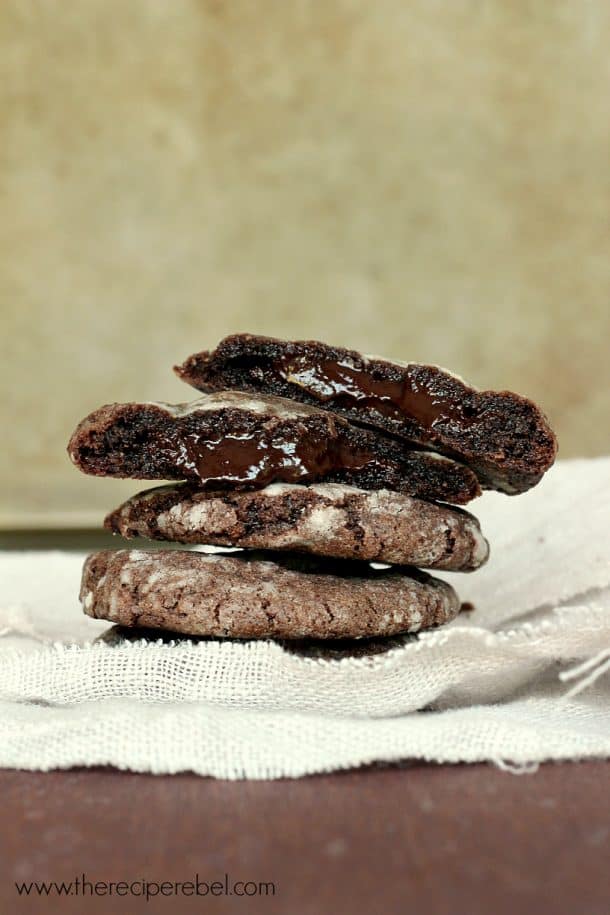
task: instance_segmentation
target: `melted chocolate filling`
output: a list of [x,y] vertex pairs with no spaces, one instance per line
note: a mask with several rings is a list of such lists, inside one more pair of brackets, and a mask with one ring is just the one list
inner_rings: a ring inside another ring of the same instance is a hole
[[267,439],[259,433],[243,432],[213,439],[204,438],[196,434],[181,436],[180,441],[166,439],[163,446],[167,454],[172,456],[176,466],[184,469],[189,477],[197,476],[202,483],[226,486],[241,484],[264,486],[278,479],[287,482],[299,482],[320,477],[342,468],[357,470],[379,461],[370,451],[347,446],[344,442],[333,440],[320,441],[311,436],[297,440]]
[[462,400],[445,396],[441,398],[408,373],[404,381],[394,381],[374,378],[370,373],[356,368],[346,361],[324,360],[313,362],[306,355],[292,358],[276,360],[273,368],[283,380],[298,385],[322,403],[346,407],[363,406],[373,409],[387,417],[400,420],[407,414],[423,426],[431,429],[440,424],[453,423],[469,427],[476,417],[476,411]]

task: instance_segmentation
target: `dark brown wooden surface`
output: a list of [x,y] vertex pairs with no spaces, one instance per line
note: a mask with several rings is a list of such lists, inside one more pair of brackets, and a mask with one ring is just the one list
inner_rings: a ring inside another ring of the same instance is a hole
[[[610,765],[602,762],[543,766],[536,774],[516,776],[485,766],[459,767],[410,766],[401,769],[371,770],[274,782],[225,782],[185,775],[158,777],[102,770],[43,773],[0,771],[2,806],[0,912],[110,913],[259,912],[322,915],[326,913],[412,913],[416,915],[608,915],[610,911]],[[125,880],[188,881],[197,871],[203,880],[223,879],[226,872],[235,880],[275,881],[275,898],[159,898],[146,903],[135,898],[17,898],[13,881],[70,880],[83,871],[92,882]]]

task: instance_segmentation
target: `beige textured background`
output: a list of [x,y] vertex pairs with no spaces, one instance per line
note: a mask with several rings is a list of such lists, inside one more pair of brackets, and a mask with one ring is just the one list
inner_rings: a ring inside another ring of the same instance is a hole
[[513,2],[502,0],[230,0],[6,0],[0,6],[0,300],[2,319],[2,524],[90,523],[139,484],[87,479],[70,467],[64,444],[79,418],[103,402],[135,398],[187,399],[192,395],[170,373],[172,363],[238,329],[325,339],[392,356],[444,363],[481,386],[514,388],[540,401],[558,429],[562,455],[610,452],[610,265],[610,5],[604,0]]

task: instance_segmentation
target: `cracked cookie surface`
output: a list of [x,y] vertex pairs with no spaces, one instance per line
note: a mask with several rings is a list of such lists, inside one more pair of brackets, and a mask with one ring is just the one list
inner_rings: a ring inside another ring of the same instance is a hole
[[134,549],[94,553],[85,561],[80,595],[85,614],[125,626],[161,629],[187,635],[241,638],[302,639],[347,639],[389,636],[439,626],[457,616],[460,602],[450,585],[415,569],[375,569],[363,562],[289,556],[260,552],[211,555],[192,551],[145,552]]
[[456,571],[473,571],[487,560],[489,549],[476,518],[466,511],[417,499],[385,490],[367,491],[345,485],[321,483],[311,485],[273,484],[259,490],[240,492],[208,492],[188,484],[170,485],[147,490],[132,497],[105,518],[106,528],[129,539],[137,537],[194,544],[209,544],[273,550],[288,550],[316,555]]

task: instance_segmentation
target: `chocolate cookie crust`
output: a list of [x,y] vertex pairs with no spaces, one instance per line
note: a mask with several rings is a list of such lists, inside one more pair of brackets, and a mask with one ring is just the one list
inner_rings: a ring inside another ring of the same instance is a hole
[[268,337],[238,334],[224,338],[215,350],[196,353],[175,369],[180,378],[202,391],[232,389],[277,395],[324,408],[342,415],[353,422],[375,427],[400,438],[458,459],[472,467],[485,487],[513,494],[530,489],[553,463],[557,448],[556,440],[545,416],[531,400],[511,392],[477,391],[459,378],[437,366],[394,362],[314,341],[284,341]]
[[344,559],[356,559],[455,571],[471,571],[480,567],[487,559],[489,550],[476,518],[465,511],[416,499],[386,490],[372,492],[338,484],[297,485],[275,484],[250,492],[206,492],[187,484],[155,488],[135,495],[106,517],[104,524],[106,528],[129,539],[137,537],[194,544],[211,544],[271,550],[285,550]]
[[83,472],[95,475],[140,479],[193,480],[202,488],[256,489],[273,482],[307,482],[320,480],[345,483],[367,489],[389,489],[419,497],[464,504],[481,492],[475,475],[468,468],[453,461],[421,450],[409,450],[396,440],[350,424],[346,419],[323,410],[273,397],[232,391],[208,394],[190,404],[175,405],[148,403],[112,404],[100,408],[80,423],[67,446],[71,459]]
[[105,551],[89,556],[84,565],[80,597],[86,614],[126,626],[157,628],[189,635],[242,638],[331,639],[389,636],[441,625],[459,613],[459,601],[451,586],[417,571],[375,570],[363,563],[275,556],[271,562],[265,554],[208,555],[196,552],[169,551],[150,553],[135,551]]

